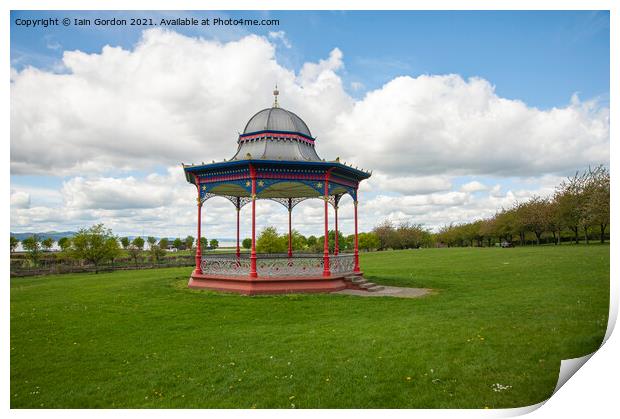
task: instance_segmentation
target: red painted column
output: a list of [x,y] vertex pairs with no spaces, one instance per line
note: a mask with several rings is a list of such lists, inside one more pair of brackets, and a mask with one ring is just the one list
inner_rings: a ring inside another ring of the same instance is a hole
[[335,206],[334,205],[335,211],[335,245],[334,254],[337,255],[339,254],[339,250],[338,233],[338,207],[337,202]]
[[329,253],[329,243],[328,220],[328,203],[329,191],[328,187],[329,183],[329,172],[325,175],[324,194],[324,265],[323,276],[327,277],[331,276],[330,270]]
[[292,201],[290,197],[288,200],[288,224],[289,228],[288,235],[288,258],[292,257]]
[[237,229],[236,242],[236,254],[238,260],[240,257],[240,206],[239,202],[240,200],[241,199],[237,198],[236,217],[236,225]]
[[255,222],[256,218],[255,216],[256,204],[256,173],[254,167],[250,165],[251,184],[252,206],[252,242],[251,246],[250,267],[250,271],[249,276],[253,278],[258,277],[256,259],[257,259],[256,252]]
[[355,228],[354,249],[354,272],[360,272],[359,258],[358,249],[358,214],[357,210],[358,206],[357,196],[356,195],[356,199],[354,202],[354,224]]
[[195,258],[196,266],[195,272],[198,274],[202,274],[201,265],[201,239],[200,241],[201,235],[201,213],[202,203],[200,197],[200,184],[198,184],[198,190],[197,207],[198,211],[197,216],[197,234],[198,238],[197,241],[197,246]]

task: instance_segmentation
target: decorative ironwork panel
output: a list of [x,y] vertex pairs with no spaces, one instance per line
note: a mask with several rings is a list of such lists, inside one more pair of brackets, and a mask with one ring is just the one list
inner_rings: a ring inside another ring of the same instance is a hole
[[203,203],[207,200],[218,195],[213,193],[207,192],[203,189],[202,189],[200,194],[201,198],[201,203]]
[[[257,268],[258,278],[281,277],[321,276],[323,272],[324,262],[322,254],[294,254],[291,258],[286,254],[257,254]],[[201,270],[206,274],[244,277],[249,275],[250,269],[250,254],[242,253],[239,258],[233,253],[212,254],[202,255]],[[340,274],[353,272],[354,266],[354,254],[341,254],[339,255],[330,255],[330,270],[332,274]]]
[[353,272],[354,268],[354,254],[340,254],[330,256],[330,270],[332,274],[339,274]]
[[[289,210],[291,210],[298,204],[308,199],[310,199],[313,197],[301,197],[297,198],[268,198],[268,199],[279,203]],[[290,207],[289,209],[289,205],[290,203]]]
[[330,195],[328,198],[329,203],[335,208],[337,207],[339,202],[343,195],[344,194],[339,194],[337,195]]
[[272,257],[269,256],[257,258],[257,269],[258,277],[275,277],[298,276],[320,276],[323,271],[323,257],[318,255],[314,256],[293,256],[292,258],[278,257]]
[[201,269],[204,274],[210,274],[234,276],[247,276],[250,271],[250,260],[246,258],[227,257],[227,255],[223,255],[223,257],[216,257],[210,256],[206,257],[202,257],[201,265]]

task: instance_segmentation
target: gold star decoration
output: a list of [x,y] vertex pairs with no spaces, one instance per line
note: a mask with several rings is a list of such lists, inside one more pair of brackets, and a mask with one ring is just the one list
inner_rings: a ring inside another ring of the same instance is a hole
[[251,183],[250,181],[246,181],[246,187],[248,187],[252,184]]
[[206,185],[203,185],[202,188],[203,191],[206,191],[207,187],[206,189]]
[[260,187],[264,186],[264,182],[263,181],[259,181],[258,184]]
[[320,182],[315,185],[319,188],[323,186],[324,185]]

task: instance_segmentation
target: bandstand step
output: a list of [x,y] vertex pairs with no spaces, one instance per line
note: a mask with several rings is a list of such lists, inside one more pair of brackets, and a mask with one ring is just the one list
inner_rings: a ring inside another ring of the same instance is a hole
[[369,283],[369,281],[363,278],[356,278],[351,280],[352,283],[360,285],[364,284]]
[[354,289],[365,290],[363,291],[373,292],[380,291],[385,289],[385,287],[376,284],[367,280],[360,275],[350,275],[345,277],[345,280],[351,284]]

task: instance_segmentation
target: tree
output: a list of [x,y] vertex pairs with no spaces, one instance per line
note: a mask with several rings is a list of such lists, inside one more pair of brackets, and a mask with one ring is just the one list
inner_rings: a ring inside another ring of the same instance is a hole
[[307,238],[306,243],[307,247],[311,250],[316,252],[318,244],[318,240],[316,236],[312,235],[311,235]]
[[132,245],[139,249],[141,252],[144,248],[144,246],[145,242],[143,238],[138,236],[137,238],[136,236],[132,242]]
[[201,250],[206,250],[208,246],[208,242],[207,238],[203,237],[201,237],[200,240]]
[[40,245],[40,240],[39,236],[35,234],[27,238],[22,241],[22,246],[28,253],[29,258],[32,262],[34,266],[37,266],[39,261],[41,248]]
[[105,244],[106,248],[106,255],[108,260],[110,260],[111,264],[114,265],[114,261],[117,257],[121,255],[121,247],[120,249],[118,238],[114,236],[108,237]]
[[120,240],[121,244],[123,248],[123,249],[127,249],[129,247],[130,243],[130,241],[128,237],[122,237]]
[[570,177],[563,181],[556,189],[554,199],[557,203],[558,216],[563,224],[573,231],[575,244],[579,244],[579,229],[582,224],[584,212],[584,201],[583,186],[587,177],[577,172],[574,177]]
[[12,236],[10,236],[10,252],[13,253],[17,248],[20,242],[18,239]]
[[[118,245],[117,238],[113,235],[111,230],[107,228],[102,224],[98,224],[86,229],[82,228],[76,233],[71,242],[71,253],[75,258],[83,260],[95,266],[95,273],[99,273],[99,267],[104,260],[111,260],[118,255]],[[113,239],[116,245],[111,244]]]
[[256,247],[258,252],[263,253],[283,253],[288,249],[284,242],[279,236],[275,227],[267,227],[261,231],[257,240]]
[[488,247],[491,247],[491,243],[493,239],[496,235],[496,224],[495,219],[493,216],[492,218],[482,219],[480,226],[479,233],[482,238],[482,241],[486,239]]
[[161,244],[153,244],[150,248],[150,253],[152,258],[154,262],[159,263],[160,263],[161,259],[165,257],[165,252],[164,248],[161,247]]
[[[367,233],[363,232],[358,234],[358,249],[369,251],[369,250],[378,249],[380,245],[380,239],[376,234],[371,232]],[[353,238],[354,240],[354,235]]]
[[178,250],[182,250],[182,249],[184,245],[184,241],[179,238],[176,238],[173,242],[173,247]]
[[185,238],[185,244],[186,248],[191,250],[193,246],[195,240],[193,236],[189,235]]
[[[132,259],[134,260],[134,265],[138,267],[138,259],[142,253],[142,248],[137,246],[136,244],[132,243],[132,244],[128,246],[127,251]],[[142,245],[144,245],[144,241],[142,239]]]
[[67,237],[63,237],[58,240],[58,245],[60,248],[62,252],[66,252],[70,247],[71,243],[71,239]]
[[149,248],[153,246],[157,243],[157,239],[154,237],[150,236],[146,238],[149,245]]
[[215,249],[217,249],[219,246],[219,241],[216,239],[211,239],[209,243],[210,248]]
[[534,196],[521,206],[521,215],[525,229],[534,233],[536,237],[536,242],[539,246],[542,234],[550,228],[551,221],[549,219],[552,215],[548,208],[550,205],[549,201],[538,196]]
[[605,231],[610,221],[610,174],[608,169],[603,166],[599,166],[589,172],[588,180],[584,188],[586,197],[584,212],[589,221],[593,225],[598,225],[600,229],[600,242],[604,244]]
[[50,251],[52,248],[55,241],[50,237],[48,237],[40,242],[44,250],[46,251]]
[[252,244],[252,239],[250,238],[244,238],[242,242],[242,247],[245,249],[250,249]]
[[396,230],[395,244],[397,244],[397,248],[402,248],[407,249],[414,248],[418,248],[428,243],[430,235],[430,233],[419,224],[412,224],[408,222],[402,222]]
[[[291,235],[291,240],[292,250],[296,251],[303,250],[307,245],[307,240],[305,236],[304,236],[296,230],[292,228]],[[288,234],[285,236],[287,248],[288,246]],[[343,244],[339,243],[341,249],[343,249],[342,245]]]
[[385,220],[373,229],[373,233],[375,233],[379,239],[380,244],[378,250],[382,250],[390,248],[399,248],[399,241],[398,236],[394,227],[390,220]]
[[166,238],[161,238],[159,242],[159,247],[164,250],[167,250],[169,244],[169,240]]

